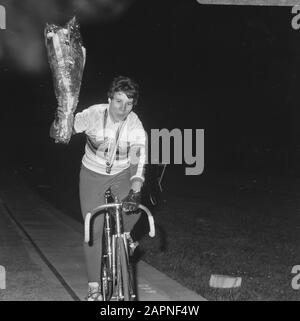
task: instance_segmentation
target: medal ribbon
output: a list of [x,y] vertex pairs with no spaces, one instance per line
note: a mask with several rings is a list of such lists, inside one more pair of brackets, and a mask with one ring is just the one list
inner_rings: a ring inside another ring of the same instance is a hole
[[[113,147],[113,151],[111,152],[110,150],[111,144],[109,144],[108,153],[108,157],[106,157],[106,172],[109,173],[111,172],[111,168],[115,159],[116,155],[117,148],[119,144],[120,134],[124,126],[125,122],[124,120],[119,126],[116,132],[115,138],[114,141],[115,143]],[[108,114],[108,109],[105,110],[103,125],[104,131],[104,142],[105,140],[106,132],[105,134],[106,129]]]

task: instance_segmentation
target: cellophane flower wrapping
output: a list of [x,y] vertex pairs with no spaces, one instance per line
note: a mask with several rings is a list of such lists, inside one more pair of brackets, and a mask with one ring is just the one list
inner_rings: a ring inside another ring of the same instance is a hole
[[73,128],[74,114],[77,107],[81,84],[85,61],[85,49],[82,45],[82,41],[79,24],[76,19],[76,17],[74,17],[63,27],[52,24],[47,24],[44,31],[46,48],[47,49],[48,61],[52,72],[55,94],[58,104],[63,110],[64,118],[58,118],[57,113],[55,119],[56,138],[55,142],[60,143],[68,143],[72,135]]

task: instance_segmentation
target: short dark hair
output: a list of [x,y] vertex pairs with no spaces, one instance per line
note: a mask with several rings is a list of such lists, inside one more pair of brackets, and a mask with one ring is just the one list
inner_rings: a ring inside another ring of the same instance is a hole
[[137,105],[138,100],[139,96],[139,87],[137,83],[132,79],[128,77],[120,76],[118,76],[114,78],[108,91],[108,96],[111,100],[112,99],[115,93],[120,91],[125,93],[128,97],[129,98],[133,98],[133,106]]

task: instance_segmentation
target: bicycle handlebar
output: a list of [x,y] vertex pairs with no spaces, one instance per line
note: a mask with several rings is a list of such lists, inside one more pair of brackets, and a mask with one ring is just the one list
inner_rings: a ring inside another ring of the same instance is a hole
[[[84,223],[85,227],[84,232],[84,239],[87,244],[90,240],[90,221],[92,217],[94,214],[109,208],[117,208],[118,206],[122,206],[122,203],[108,203],[110,204],[105,204],[97,207],[92,210],[91,212],[87,213],[85,219]],[[148,218],[150,229],[149,234],[150,238],[155,236],[155,231],[154,220],[152,215],[148,208],[142,205],[137,206],[146,213]]]

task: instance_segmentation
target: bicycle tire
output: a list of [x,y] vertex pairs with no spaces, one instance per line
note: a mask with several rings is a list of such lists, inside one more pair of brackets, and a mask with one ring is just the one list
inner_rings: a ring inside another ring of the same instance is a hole
[[101,278],[103,301],[110,301],[113,291],[113,286],[112,273],[109,268],[107,262],[107,260],[104,260],[104,257],[101,259],[105,261],[102,261],[101,270]]
[[125,242],[123,238],[119,238],[118,241],[119,245],[118,245],[121,264],[122,285],[123,291],[124,301],[133,301],[135,298],[133,282],[133,277],[129,261],[128,249],[125,248]]
[[121,265],[121,259],[120,252],[121,252],[119,239],[117,236],[115,239],[115,250],[114,254],[115,258],[115,264],[116,268],[114,278],[114,293],[117,300],[117,301],[121,301],[124,299],[123,290],[122,270]]

